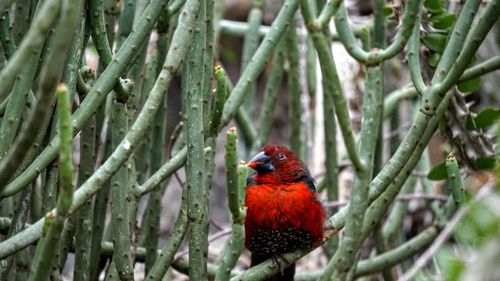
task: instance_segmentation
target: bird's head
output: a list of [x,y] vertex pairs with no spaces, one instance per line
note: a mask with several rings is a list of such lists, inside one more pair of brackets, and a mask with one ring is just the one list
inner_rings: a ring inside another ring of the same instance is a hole
[[255,170],[261,181],[267,179],[275,181],[290,182],[296,181],[309,176],[309,172],[301,160],[290,150],[283,146],[273,145],[267,145],[248,162],[248,166]]

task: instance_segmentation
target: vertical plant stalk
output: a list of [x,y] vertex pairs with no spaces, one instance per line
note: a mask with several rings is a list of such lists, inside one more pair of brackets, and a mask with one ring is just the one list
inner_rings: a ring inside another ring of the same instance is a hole
[[[130,61],[138,50],[138,46],[145,40],[152,29],[161,12],[164,10],[165,4],[163,0],[152,0],[145,11],[137,26],[136,32],[131,33],[122,47],[115,56],[115,58],[99,77],[87,95],[87,97],[75,112],[72,118],[74,130],[79,130],[83,125],[94,113],[99,107],[113,87],[117,78],[125,69],[128,65]],[[40,171],[44,170],[57,155],[58,140],[56,138],[52,140],[51,145],[47,146],[28,168],[5,188],[1,195],[3,197],[11,195],[19,191],[33,181],[38,175]]]
[[[262,22],[263,15],[263,11],[265,6],[265,1],[261,0],[254,0],[253,7],[250,11],[247,18],[248,30],[244,35],[243,40],[242,60],[241,67],[241,73],[245,69],[255,53],[259,44],[260,36],[259,32],[259,28]],[[256,87],[256,81],[254,81],[248,90],[248,92],[245,98],[244,105],[245,110],[252,115],[253,109],[252,107],[255,95]]]
[[[231,130],[232,128],[228,130],[226,149],[226,165],[228,181],[227,180],[228,195],[228,201],[232,217],[232,234],[230,239],[224,250],[223,250],[221,259],[219,260],[217,270],[215,276],[215,281],[226,281],[230,279],[232,270],[236,264],[244,248],[244,222],[246,214],[244,203],[246,181],[248,170],[247,166],[244,164],[237,165],[237,168],[233,167],[235,159],[237,164],[237,152],[236,147],[231,142],[236,142],[236,132]],[[237,183],[229,182],[229,178],[234,179],[234,174],[236,174]]]
[[159,281],[163,279],[174,259],[174,256],[182,242],[184,238],[187,231],[188,222],[187,207],[187,192],[188,192],[186,188],[184,188],[182,194],[181,207],[177,216],[177,218],[172,228],[171,233],[168,240],[166,244],[153,265],[153,266],[146,276],[145,280],[150,281]]
[[[140,226],[144,229],[144,244],[146,248],[146,257],[145,261],[146,269],[146,274],[152,267],[157,257],[157,250],[159,237],[160,225],[161,200],[165,189],[160,184],[150,195],[146,212],[144,215],[144,220]],[[158,170],[163,162],[164,154],[166,123],[166,114],[165,101],[163,101],[161,106],[156,114],[154,123],[151,130],[152,137],[150,166],[152,171]]]
[[[393,205],[387,218],[382,228],[382,234],[387,244],[392,244],[396,243],[397,239],[397,234],[401,232],[403,225],[403,221],[408,210],[409,202],[401,201],[396,201]],[[407,180],[403,186],[401,190],[401,194],[409,194],[414,191],[417,180],[416,176],[410,176]]]
[[263,69],[269,57],[281,38],[293,17],[298,7],[298,0],[287,0],[283,5],[272,25],[270,30],[264,38],[261,44],[252,58],[252,62],[244,70],[229,97],[224,107],[222,119],[222,125],[224,126],[228,124],[237,111],[237,109],[243,102],[246,94],[251,84],[251,81],[255,81]]
[[452,152],[447,157],[445,164],[448,178],[448,185],[452,195],[455,205],[460,206],[466,202],[466,198],[464,190],[461,179],[459,166],[456,158]]
[[[116,267],[117,272],[121,280],[133,280],[133,270],[131,252],[131,236],[129,224],[129,199],[129,182],[127,162],[124,162],[121,167],[112,178],[111,193],[111,202],[113,237],[114,250],[113,253],[113,262]],[[113,104],[111,134],[112,146],[114,150],[123,143],[128,126],[128,120],[126,104],[120,102],[116,100]]]
[[328,91],[332,93],[334,97],[335,112],[339,123],[348,155],[352,162],[355,170],[359,172],[365,169],[365,165],[362,161],[360,156],[356,148],[356,142],[353,135],[347,105],[340,82],[333,57],[330,48],[330,40],[319,30],[315,29],[314,22],[315,20],[311,10],[306,0],[300,0],[301,12],[304,18],[306,26],[311,34],[312,33],[311,37],[318,54],[323,79],[325,79],[324,83],[325,91]]
[[[16,199],[17,201],[17,207],[14,211],[8,232],[6,237],[10,237],[21,231],[24,227],[28,218],[28,215],[33,193],[33,187],[25,189]],[[0,277],[2,281],[7,281],[11,272],[12,265],[16,259],[16,276],[18,273],[17,264],[19,264],[19,259],[22,258],[23,253],[19,253],[15,256],[12,256],[3,261],[0,267]]]
[[[215,27],[216,23],[214,20],[214,12],[215,0],[206,0],[206,11],[205,15],[206,27],[206,41],[205,43],[206,53],[204,57],[204,68],[203,95],[203,112],[204,130],[206,133],[209,129],[209,123],[211,119],[210,115],[212,114],[211,109],[211,102],[213,94],[214,71],[215,61],[215,47],[219,41],[215,41]],[[208,185],[206,190],[209,190],[212,184]]]
[[60,144],[59,151],[60,189],[57,206],[57,211],[54,210],[46,214],[45,218],[44,232],[44,236],[38,245],[33,264],[33,273],[30,278],[30,281],[49,280],[49,273],[52,268],[52,264],[54,261],[54,257],[58,249],[59,238],[64,224],[65,219],[69,214],[70,209],[72,202],[74,186],[73,177],[72,148],[72,140],[73,136],[71,122],[71,109],[66,86],[62,83],[57,90],[59,116]]
[[[33,20],[30,28],[24,37],[28,40],[23,40],[19,47],[7,64],[0,72],[0,92],[0,101],[4,100],[14,81],[22,67],[27,63],[30,58],[30,54],[35,51],[42,44],[54,21],[57,19],[58,13],[53,11],[59,11],[62,0],[50,0],[43,3],[39,11]],[[76,15],[73,20],[78,19]]]
[[206,176],[205,179],[207,190],[211,188],[213,176],[215,169],[215,153],[217,145],[217,136],[219,132],[220,120],[222,115],[222,111],[227,94],[226,75],[221,65],[216,64],[213,71],[216,82],[215,94],[213,98],[213,105],[209,112],[211,115],[208,124],[208,132],[205,143],[206,150],[205,165]]
[[[6,60],[9,60],[14,54],[16,50],[16,47],[10,27],[10,19],[9,14],[8,12],[4,12],[5,10],[4,9],[0,9],[0,13],[2,13],[2,16],[0,18],[0,41],[2,48],[2,52]],[[5,99],[2,103],[2,105],[5,101]]]
[[123,2],[123,8],[119,18],[118,25],[118,36],[116,39],[116,49],[120,49],[123,43],[132,30],[135,17],[134,18],[136,7],[136,0],[127,0]]
[[[255,139],[256,135],[256,130],[253,125],[251,119],[251,118],[248,113],[245,109],[244,107],[240,107],[237,112],[234,118],[242,134],[242,138],[244,139],[245,144],[252,145]],[[241,153],[246,154],[243,151]]]
[[274,54],[271,66],[271,70],[266,85],[263,96],[259,118],[256,137],[251,152],[252,153],[257,151],[264,146],[267,141],[273,122],[272,122],[278,94],[282,80],[284,69],[283,71],[284,61],[284,53],[285,47],[284,40],[281,40]]
[[356,171],[361,171],[366,169],[365,165],[356,149],[356,142],[353,134],[346,100],[345,99],[333,58],[330,51],[329,44],[325,36],[319,33],[314,33],[312,37],[316,50],[317,50],[323,77],[329,77],[326,83],[330,83],[329,88],[334,96],[335,111],[345,143],[349,158],[350,158]]
[[[20,121],[22,116],[25,111],[29,96],[34,94],[30,89],[33,83],[37,70],[41,53],[42,42],[39,47],[33,53],[29,54],[29,62],[22,66],[21,71],[15,82],[10,96],[2,102],[5,107],[0,130],[0,162],[5,157],[12,146],[19,127]],[[16,48],[10,26],[10,19],[7,13],[0,22],[0,37],[5,57],[9,60],[14,54]],[[4,177],[7,177],[9,171],[4,171]],[[2,172],[0,172],[0,183],[2,176]],[[16,163],[12,163],[14,168]],[[1,166],[6,164],[0,163]]]
[[79,22],[79,17],[83,0],[74,1],[70,4],[65,1],[62,8],[62,15],[57,27],[52,43],[53,45],[48,55],[47,62],[42,68],[40,76],[40,81],[38,98],[34,109],[29,119],[25,123],[19,136],[9,153],[0,164],[0,191],[3,189],[20,162],[24,159],[37,134],[38,134],[47,115],[52,112],[47,110],[53,99],[51,96],[61,78],[67,55],[72,43],[71,39]]
[[287,79],[290,107],[289,115],[290,125],[290,144],[291,150],[295,152],[299,157],[301,159],[307,159],[305,143],[306,145],[306,139],[305,130],[303,127],[303,114],[302,109],[300,80],[299,63],[299,40],[295,21],[291,21],[294,23],[289,26],[285,39],[286,45],[286,56],[289,66]]
[[376,147],[376,143],[380,130],[379,130],[382,120],[383,103],[382,98],[383,94],[381,70],[381,65],[368,67],[365,85],[365,92],[363,98],[362,122],[359,154],[362,155],[363,161],[367,166],[367,169],[359,173],[351,193],[351,201],[347,211],[344,233],[338,250],[331,262],[335,264],[335,268],[332,277],[344,280],[348,278],[352,279],[351,272],[355,262],[355,257],[357,252],[363,241],[361,230],[363,225],[365,213],[369,204],[369,188],[372,177]]
[[[103,1],[99,0],[92,0],[88,2],[88,9],[89,19],[93,41],[100,58],[100,62],[103,68],[107,68],[112,61],[113,57],[109,41],[108,40],[109,35],[106,29],[105,19],[104,15],[103,6]],[[118,80],[114,87],[114,89],[118,95],[120,101],[123,102],[128,98],[129,94],[124,88]]]
[[422,77],[422,69],[420,63],[420,15],[418,15],[415,24],[413,28],[412,34],[408,43],[408,55],[409,61],[408,66],[413,84],[418,93],[422,95],[425,91],[426,87]]
[[[15,83],[12,91],[12,95],[6,101],[6,108],[2,120],[0,130],[0,162],[0,166],[7,166],[4,159],[9,158],[9,151],[12,146],[16,136],[23,112],[25,111],[27,102],[29,89],[36,74],[40,52],[36,52],[29,57],[33,58],[24,66]],[[0,183],[5,182],[3,185],[9,180],[1,179],[12,175],[12,171],[9,174],[7,170],[4,173],[0,172]],[[15,170],[12,166],[10,170]]]
[[[94,203],[93,210],[92,233],[90,251],[90,256],[89,269],[90,275],[89,280],[97,280],[100,272],[101,250],[101,243],[104,231],[108,202],[111,186],[111,181],[109,180],[103,184],[103,188],[96,193]],[[107,149],[110,150],[111,148]]]
[[220,129],[222,113],[223,107],[226,100],[227,94],[226,74],[224,70],[218,63],[214,68],[214,75],[216,83],[216,87],[214,104],[211,116],[210,126],[209,133],[212,136],[216,136]]
[[[338,174],[338,168],[337,139],[336,140],[337,132],[337,125],[335,119],[335,101],[333,85],[329,81],[328,77],[323,77],[323,101],[324,135],[325,153],[326,151],[325,164],[325,169],[326,173],[325,177],[325,181],[327,192],[327,197],[328,201],[335,201],[339,199]],[[326,252],[330,259],[338,248],[338,235],[329,240],[326,245]]]
[[183,78],[185,82],[184,96],[186,133],[187,140],[186,183],[186,187],[188,190],[188,216],[191,227],[189,233],[189,260],[190,264],[189,275],[191,280],[205,280],[208,249],[208,213],[206,200],[208,200],[204,178],[205,174],[205,151],[204,132],[203,109],[204,56],[206,55],[206,26],[205,22],[206,8],[206,3],[202,0],[194,24],[194,29],[193,40],[184,67]]
[[[75,258],[74,281],[85,281],[90,280],[90,268],[89,266],[90,262],[92,230],[93,200],[89,200],[84,205],[76,214],[75,250]],[[80,163],[78,180],[81,184],[90,177],[94,171],[95,163],[95,143],[96,139],[95,130],[95,117],[91,117],[80,133]]]

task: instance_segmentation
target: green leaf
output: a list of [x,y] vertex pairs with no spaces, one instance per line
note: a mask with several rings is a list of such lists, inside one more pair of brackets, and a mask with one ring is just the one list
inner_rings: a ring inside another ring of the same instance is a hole
[[450,246],[445,246],[438,251],[436,256],[436,260],[446,277],[445,280],[452,281],[456,281],[460,280],[460,276],[462,272],[463,272],[465,268],[465,264],[463,260],[458,256],[456,256],[453,252],[449,247]]
[[441,180],[445,180],[447,177],[447,173],[445,165],[445,161],[442,161],[431,169],[426,177],[430,180],[436,181]]
[[468,115],[467,113],[466,122],[466,128],[469,130],[473,130],[477,129],[477,127],[475,123],[474,119],[470,113]]
[[424,2],[424,6],[429,12],[434,13],[438,13],[444,10],[443,5],[443,0],[425,0]]
[[474,120],[477,127],[478,128],[486,128],[494,124],[500,117],[500,108],[487,108],[478,114],[476,118]]
[[445,34],[435,33],[431,33],[422,37],[422,40],[425,46],[432,51],[439,53],[442,53],[444,49],[446,41],[447,36]]
[[457,85],[459,91],[463,93],[468,93],[473,92],[479,90],[481,85],[481,81],[480,77],[478,77],[476,78],[460,82]]
[[430,23],[433,28],[438,29],[445,30],[449,30],[453,25],[456,19],[456,15],[452,13],[448,13],[447,12],[443,13],[437,14],[431,16],[430,19]]
[[393,6],[391,5],[384,5],[383,8],[383,13],[385,17],[388,17],[392,15],[393,13]]
[[490,157],[484,156],[486,157],[478,157],[476,160],[476,164],[478,169],[483,170],[489,170],[495,168],[497,164],[496,160],[494,157]]
[[441,56],[441,54],[437,53],[432,53],[432,55],[428,58],[427,62],[431,67],[436,68],[440,60]]

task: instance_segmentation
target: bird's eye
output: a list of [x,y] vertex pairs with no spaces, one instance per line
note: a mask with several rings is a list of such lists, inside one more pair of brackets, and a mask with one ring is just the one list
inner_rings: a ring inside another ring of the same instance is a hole
[[277,159],[280,160],[284,160],[286,158],[284,154],[282,153],[278,153],[277,155]]

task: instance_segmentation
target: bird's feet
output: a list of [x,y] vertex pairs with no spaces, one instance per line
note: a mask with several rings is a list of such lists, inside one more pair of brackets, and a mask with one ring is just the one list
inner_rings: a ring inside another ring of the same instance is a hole
[[282,275],[284,273],[284,269],[288,266],[283,266],[282,262],[283,263],[288,263],[288,260],[281,254],[276,254],[272,257],[272,261],[275,266],[278,267],[279,270]]

